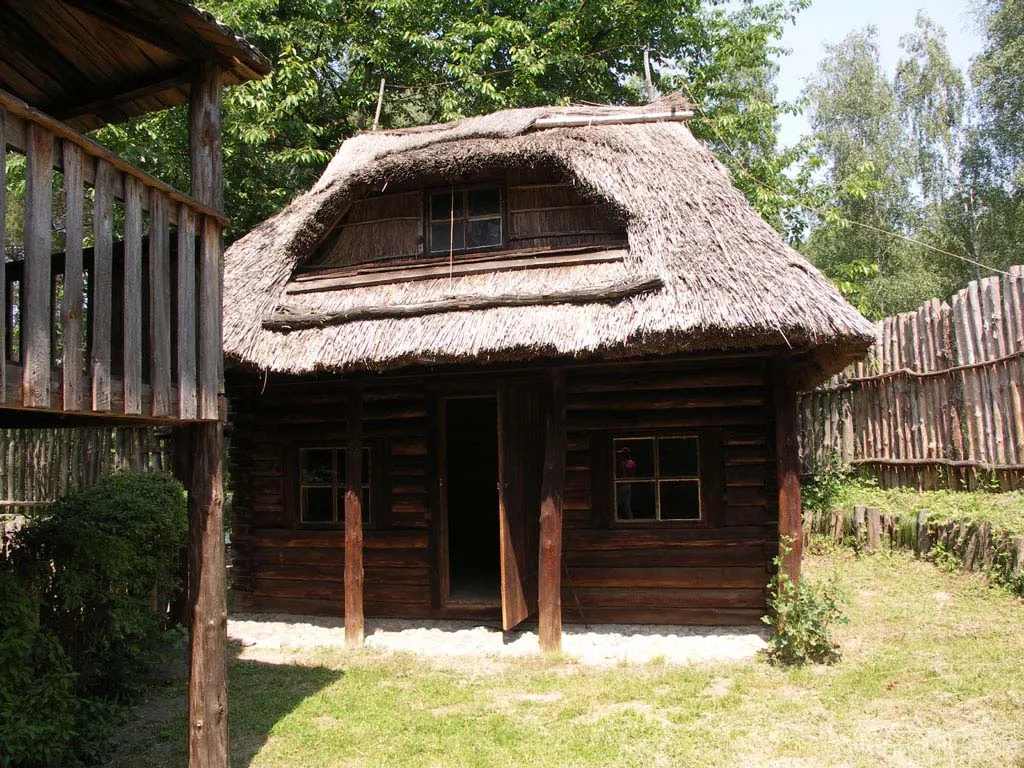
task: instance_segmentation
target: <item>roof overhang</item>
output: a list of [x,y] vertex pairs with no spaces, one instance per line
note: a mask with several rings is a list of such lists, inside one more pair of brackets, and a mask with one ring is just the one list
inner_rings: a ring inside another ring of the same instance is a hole
[[235,84],[263,77],[270,72],[270,61],[252,45],[185,0],[0,0],[0,87],[77,130],[86,131],[187,102],[191,78],[199,62],[213,61],[223,68],[225,84]]

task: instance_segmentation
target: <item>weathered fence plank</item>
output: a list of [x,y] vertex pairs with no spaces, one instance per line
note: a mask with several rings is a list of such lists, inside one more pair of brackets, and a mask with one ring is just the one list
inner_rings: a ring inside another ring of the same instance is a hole
[[802,394],[799,408],[803,473],[815,472],[836,456],[844,463],[868,468],[885,488],[907,484],[923,488],[968,487],[996,483],[1003,489],[1020,488],[1024,483],[1024,267],[1012,267],[1006,275],[973,282],[946,302],[933,299],[916,310],[878,321],[876,343],[865,360],[857,362],[816,389]]

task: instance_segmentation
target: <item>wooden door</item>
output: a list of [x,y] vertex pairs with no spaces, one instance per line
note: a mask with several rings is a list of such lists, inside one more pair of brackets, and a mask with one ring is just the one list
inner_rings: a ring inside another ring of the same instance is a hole
[[537,611],[540,490],[544,456],[544,412],[541,387],[519,383],[500,387],[498,401],[500,549],[502,622],[504,631],[512,629]]

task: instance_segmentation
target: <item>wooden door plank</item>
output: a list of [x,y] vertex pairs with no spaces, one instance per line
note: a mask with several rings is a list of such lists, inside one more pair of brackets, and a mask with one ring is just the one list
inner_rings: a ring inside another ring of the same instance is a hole
[[499,537],[501,580],[502,629],[508,631],[526,619],[529,613],[523,582],[525,574],[521,573],[516,555],[525,545],[520,534],[523,511],[515,498],[521,487],[519,475],[520,465],[512,448],[516,436],[515,408],[512,402],[513,393],[510,387],[504,387],[499,391],[498,404],[499,480]]
[[48,407],[50,402],[51,336],[52,315],[51,310],[52,191],[54,138],[51,133],[33,123],[28,126],[26,167],[25,228],[25,269],[22,290],[22,318],[21,337],[23,368],[22,405],[28,407]]
[[179,417],[184,420],[194,420],[197,414],[196,369],[196,291],[195,240],[196,230],[195,215],[187,206],[181,205],[178,210],[177,285],[177,333],[179,404]]
[[347,648],[359,648],[363,646],[364,632],[363,591],[363,542],[361,490],[362,486],[362,396],[357,387],[350,387],[346,419],[345,486],[344,506],[345,530],[344,584],[345,588],[345,636]]
[[169,228],[167,198],[158,190],[150,190],[150,212],[149,262],[150,306],[149,330],[150,346],[150,382],[153,393],[153,416],[173,415],[175,405],[171,399],[171,321],[170,298],[171,288],[168,244],[169,240]]
[[142,211],[143,185],[132,177],[125,177],[125,236],[124,283],[124,413],[129,414],[140,414],[142,410],[142,381],[143,363],[142,340],[143,308],[142,255],[143,232]]
[[200,264],[199,303],[199,418],[205,420],[218,419],[218,406],[219,368],[222,357],[222,349],[220,325],[220,277],[219,266],[221,255],[220,226],[211,217],[203,216]]
[[115,172],[113,167],[104,161],[98,161],[96,171],[94,206],[94,263],[90,281],[89,324],[91,328],[92,409],[98,411],[109,411],[111,399],[110,383],[112,300],[113,213]]
[[560,368],[551,371],[551,396],[547,418],[544,466],[541,490],[538,594],[539,643],[542,651],[557,652],[561,650],[562,629],[561,612],[562,513],[565,478],[566,444],[565,373]]

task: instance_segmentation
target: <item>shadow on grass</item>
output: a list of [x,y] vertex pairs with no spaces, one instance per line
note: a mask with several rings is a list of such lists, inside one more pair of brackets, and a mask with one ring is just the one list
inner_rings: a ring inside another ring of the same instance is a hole
[[[232,643],[229,647],[228,676],[228,702],[231,763],[236,768],[248,767],[273,734],[275,726],[307,698],[325,689],[345,675],[344,671],[323,667],[294,664],[276,664],[238,659],[240,646]],[[172,680],[152,689],[147,697],[132,710],[117,739],[116,748],[106,768],[136,768],[143,765],[174,768],[187,766],[187,665]]]

